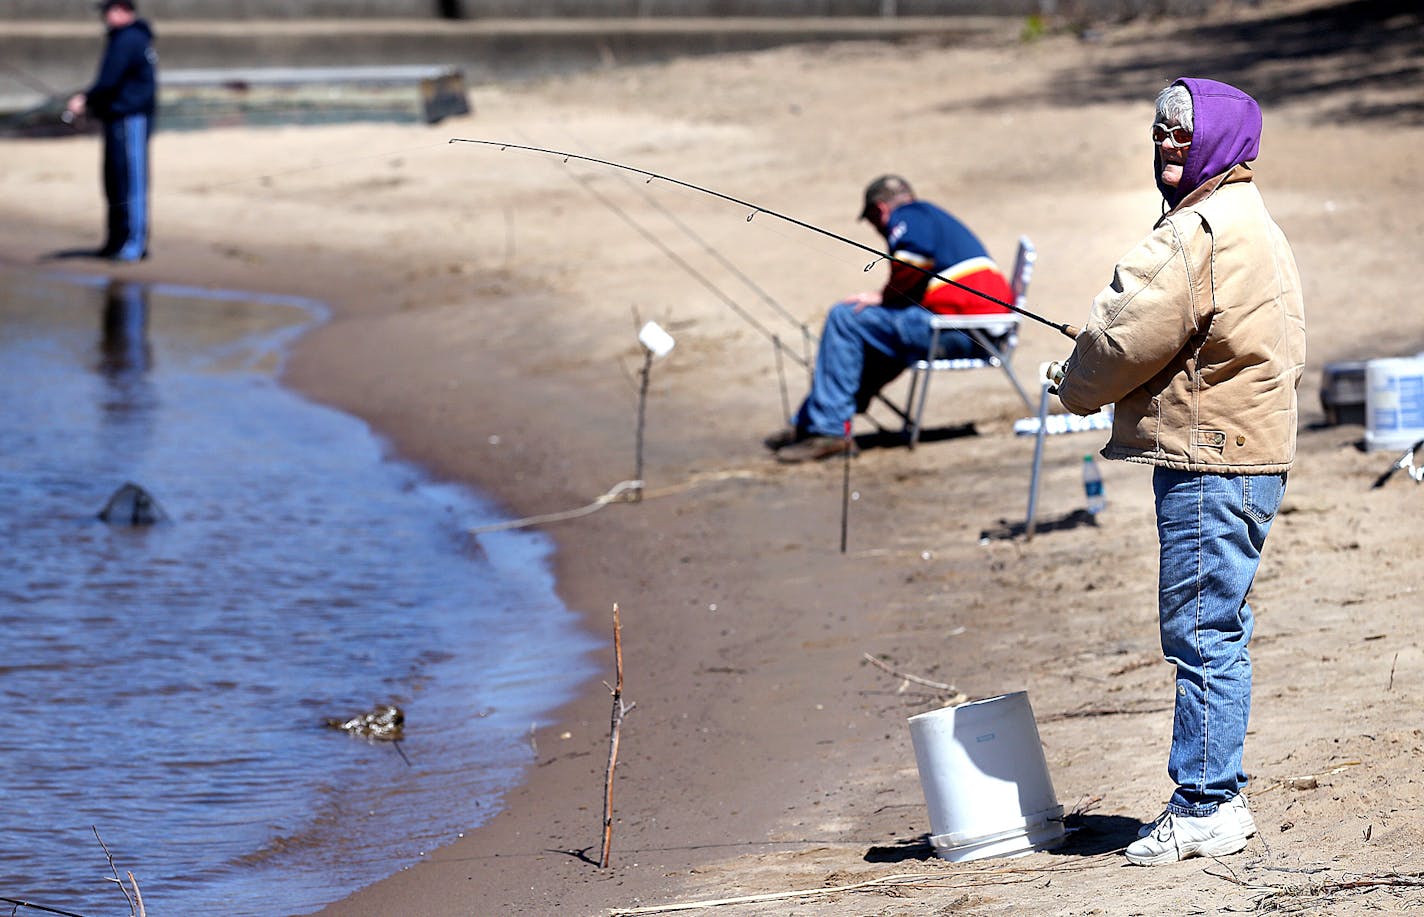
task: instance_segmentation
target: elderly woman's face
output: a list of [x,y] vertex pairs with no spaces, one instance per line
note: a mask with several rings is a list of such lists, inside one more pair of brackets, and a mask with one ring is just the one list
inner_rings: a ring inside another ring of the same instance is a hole
[[1160,178],[1163,184],[1175,188],[1182,179],[1185,160],[1191,144],[1191,132],[1182,127],[1176,118],[1171,118],[1164,121],[1155,122],[1152,128],[1152,138],[1160,156],[1161,166]]

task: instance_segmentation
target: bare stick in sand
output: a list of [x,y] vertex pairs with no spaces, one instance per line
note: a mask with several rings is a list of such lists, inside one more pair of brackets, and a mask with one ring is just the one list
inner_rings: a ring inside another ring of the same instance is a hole
[[643,365],[640,374],[640,383],[637,412],[635,457],[635,474],[634,479],[638,485],[632,493],[633,502],[641,502],[644,477],[644,452],[643,448],[646,416],[646,405],[650,379],[650,374],[654,353],[650,350],[645,350]]
[[862,657],[868,662],[908,683],[912,683],[932,688],[953,695],[957,698],[968,698],[953,685],[931,680],[918,676],[902,672],[890,666],[872,654],[865,652]]
[[615,656],[616,660],[616,678],[614,686],[608,686],[612,697],[612,705],[610,735],[610,748],[605,780],[605,799],[603,820],[602,845],[599,863],[601,868],[609,868],[613,814],[613,779],[620,739],[621,724],[626,714],[634,708],[636,704],[624,704],[622,697],[623,673],[621,642],[621,627],[619,607],[615,602],[613,607]]

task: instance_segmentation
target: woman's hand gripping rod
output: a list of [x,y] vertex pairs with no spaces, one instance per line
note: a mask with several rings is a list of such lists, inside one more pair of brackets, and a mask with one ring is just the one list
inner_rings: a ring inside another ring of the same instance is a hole
[[[826,229],[768,208],[680,179],[616,162],[568,152],[509,142],[463,138],[451,138],[449,143],[465,143],[498,148],[502,151],[512,149],[561,157],[566,161],[577,160],[643,175],[648,182],[657,179],[751,209],[746,218],[749,223],[759,212],[780,220],[836,240],[876,256],[877,260],[886,260],[907,266],[925,275],[987,300],[1025,317],[1055,329],[1070,338],[1077,338],[1080,329],[1069,324],[1056,322],[1031,311],[978,290],[935,272]],[[864,268],[868,272],[877,262],[873,261]]]

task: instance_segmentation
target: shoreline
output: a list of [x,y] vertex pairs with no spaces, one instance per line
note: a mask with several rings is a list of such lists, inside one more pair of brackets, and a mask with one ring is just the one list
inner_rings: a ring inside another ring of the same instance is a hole
[[[15,811],[30,813],[26,824],[13,824],[3,892],[89,914],[107,910],[110,892],[89,880],[82,825],[65,801],[86,798],[86,787],[115,786],[87,806],[154,908],[199,915],[222,903],[226,913],[256,917],[320,907],[353,885],[469,830],[470,813],[490,812],[529,763],[527,727],[564,703],[589,676],[590,642],[553,590],[552,541],[542,534],[501,533],[472,544],[460,526],[499,518],[470,486],[440,482],[401,460],[367,423],[274,383],[291,342],[330,311],[310,299],[159,282],[115,283],[100,274],[15,268],[0,264],[0,341],[11,403],[0,486],[14,498],[6,521],[16,563],[3,588],[14,629],[4,685],[27,720],[53,724],[31,754],[18,745],[0,755],[15,766]],[[125,479],[150,487],[182,534],[144,533],[145,546],[94,529],[94,512]],[[375,701],[400,704],[410,730],[400,747],[341,736],[326,727]],[[84,724],[127,710],[154,754],[124,759],[122,737],[84,734]],[[120,586],[92,566],[110,556],[128,558]],[[85,661],[65,674],[67,653],[45,651],[61,633]],[[551,678],[534,678],[540,658],[559,662]],[[81,698],[64,696],[77,680],[93,685]],[[144,824],[162,827],[170,843],[158,845]],[[194,582],[209,584],[206,598],[190,597]],[[220,732],[203,712],[222,711]],[[27,772],[26,761],[55,765]]]
[[[361,127],[163,137],[169,194],[156,208],[155,258],[125,276],[308,294],[332,303],[334,319],[299,343],[282,382],[369,422],[409,461],[446,480],[469,481],[520,517],[582,506],[632,471],[636,314],[671,329],[679,346],[652,374],[646,479],[657,497],[544,529],[558,546],[558,593],[597,639],[609,640],[611,604],[622,607],[628,715],[619,759],[612,870],[595,869],[610,700],[596,680],[536,737],[539,759],[496,817],[464,839],[320,912],[341,917],[397,913],[600,913],[641,904],[847,884],[905,872],[924,879],[903,897],[853,896],[797,902],[797,913],[938,913],[955,901],[967,913],[1184,910],[1250,901],[1240,887],[1201,885],[1199,865],[1124,871],[1114,854],[1162,805],[1170,678],[1156,644],[1150,488],[1142,468],[1104,463],[1108,506],[1098,526],[1046,533],[1028,543],[979,536],[1022,514],[1030,442],[1010,432],[1024,408],[1001,378],[982,372],[936,383],[933,425],[974,431],[914,449],[867,448],[855,463],[849,554],[838,553],[840,468],[775,466],[758,445],[781,413],[771,348],[561,174],[557,161],[443,157],[443,133]],[[1089,91],[1106,71],[1148,87],[1160,69],[1144,50],[1155,31],[1142,26],[1089,46],[1065,39],[945,51],[854,43],[676,62],[477,93],[472,132],[584,149],[698,182],[849,232],[858,188],[889,165],[964,216],[1003,261],[1026,231],[1041,253],[1030,301],[1055,319],[1079,321],[1115,258],[1146,230],[1155,205],[1140,153],[1150,92]],[[1263,844],[1230,864],[1260,885],[1282,881],[1270,870],[1319,866],[1338,875],[1411,871],[1424,793],[1410,779],[1424,740],[1408,722],[1424,700],[1409,544],[1410,490],[1367,491],[1385,458],[1354,449],[1360,430],[1319,426],[1318,375],[1323,362],[1379,352],[1375,329],[1407,281],[1405,245],[1421,222],[1405,203],[1420,187],[1406,160],[1418,126],[1319,123],[1352,96],[1273,102],[1259,179],[1307,274],[1311,364],[1302,392],[1301,456],[1256,589],[1258,690],[1248,753]],[[1067,849],[1013,861],[1012,869],[1040,880],[1007,886],[1004,862],[948,866],[925,851],[925,810],[903,719],[944,702],[864,662],[864,654],[977,697],[1029,689],[1059,799],[1080,829]],[[838,296],[865,284],[862,258],[680,196],[681,215],[812,324]],[[65,140],[44,166],[15,166],[0,248],[24,260],[98,230],[93,146]],[[1082,499],[1074,461],[1101,443],[1088,434],[1049,439],[1041,519],[1068,515]],[[1019,368],[1062,356],[1062,341],[1035,330],[1020,343]],[[824,125],[894,125],[893,154]],[[1392,344],[1419,350],[1424,324],[1404,322]],[[1073,138],[1050,158],[1023,136]],[[886,98],[880,82],[938,88]],[[338,142],[361,158],[331,159],[323,150]],[[1214,35],[1189,46],[1207,61]],[[1319,774],[1314,790],[1283,781]],[[1065,85],[1087,94],[1068,108]],[[785,913],[773,903],[738,913]]]

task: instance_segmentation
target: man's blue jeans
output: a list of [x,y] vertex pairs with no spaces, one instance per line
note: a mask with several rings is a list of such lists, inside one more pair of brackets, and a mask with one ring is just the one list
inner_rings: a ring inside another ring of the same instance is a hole
[[[853,419],[856,409],[856,397],[865,367],[865,351],[868,346],[905,367],[925,355],[932,336],[930,324],[932,313],[920,306],[897,308],[867,306],[857,312],[852,302],[841,302],[832,307],[825,322],[813,375],[811,391],[790,423],[799,430],[812,435],[839,437],[844,435],[845,423]],[[959,358],[979,355],[980,349],[969,335],[961,331],[947,331],[940,334],[938,357]]]
[[137,261],[146,254],[149,234],[149,165],[150,117],[140,114],[132,114],[104,121],[104,185],[108,208],[106,240],[101,250],[103,254],[121,261]]
[[1167,771],[1177,787],[1166,808],[1179,816],[1207,816],[1240,792],[1247,780],[1241,764],[1251,700],[1252,673],[1248,647],[1254,624],[1247,596],[1259,565],[1260,553],[1284,493],[1286,475],[1224,475],[1174,471],[1158,467],[1153,478],[1160,548],[1159,611],[1163,654],[1176,666],[1174,730]]

